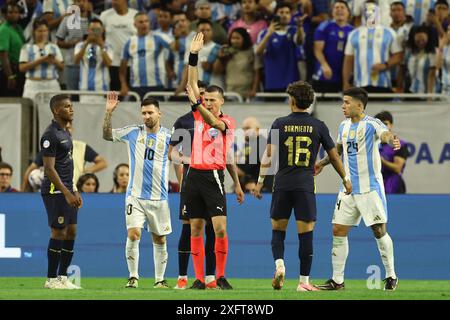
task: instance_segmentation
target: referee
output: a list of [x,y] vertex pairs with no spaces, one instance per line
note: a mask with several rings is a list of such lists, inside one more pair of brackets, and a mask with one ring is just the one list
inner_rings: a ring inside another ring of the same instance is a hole
[[[190,165],[186,180],[186,210],[190,220],[191,230],[191,250],[196,278],[191,289],[205,289],[204,275],[204,266],[205,250],[203,240],[203,232],[205,221],[211,218],[216,239],[215,243],[216,269],[217,286],[225,291],[233,288],[225,278],[225,270],[228,251],[226,198],[224,191],[224,171],[227,161],[227,153],[233,141],[234,136],[235,120],[221,112],[221,108],[224,103],[223,89],[213,85],[208,87],[202,100],[197,86],[198,76],[197,64],[198,60],[198,53],[203,47],[203,33],[198,33],[191,43],[189,60],[187,93],[192,104],[192,109],[195,122],[194,136],[192,146]],[[243,193],[237,193],[238,203],[243,203]]]
[[73,146],[71,137],[66,125],[73,120],[73,105],[68,95],[59,94],[52,97],[50,101],[50,107],[53,114],[53,119],[42,135],[40,145],[43,152],[43,159],[45,176],[41,188],[41,193],[48,217],[48,223],[51,230],[51,236],[48,246],[48,275],[44,287],[50,289],[81,289],[67,280],[67,271],[72,259],[77,229],[77,211],[82,205],[82,200],[73,182],[74,169],[72,155]]

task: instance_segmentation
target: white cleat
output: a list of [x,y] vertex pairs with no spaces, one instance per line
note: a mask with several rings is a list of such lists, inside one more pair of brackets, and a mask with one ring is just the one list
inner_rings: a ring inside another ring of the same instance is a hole
[[48,278],[45,283],[44,286],[45,289],[67,289],[58,278]]
[[64,289],[71,290],[78,290],[82,289],[82,288],[74,284],[69,280],[67,276],[59,276],[58,278],[62,286],[64,286]]
[[272,286],[275,290],[279,290],[283,287],[285,276],[285,267],[278,267],[275,272],[274,276],[272,280]]

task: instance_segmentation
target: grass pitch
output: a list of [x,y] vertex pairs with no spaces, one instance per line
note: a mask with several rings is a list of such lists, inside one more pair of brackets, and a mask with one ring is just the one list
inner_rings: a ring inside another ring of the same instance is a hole
[[[126,279],[116,278],[83,278],[80,283],[84,290],[51,290],[43,288],[45,278],[0,278],[0,300],[29,300],[42,299],[49,300],[53,299],[62,300],[185,300],[345,300],[450,300],[450,281],[404,280],[400,279],[398,289],[392,293],[377,289],[371,290],[367,289],[366,280],[346,280],[346,290],[341,291],[325,292],[326,291],[300,293],[296,292],[297,280],[287,280],[281,291],[274,291],[271,286],[271,279],[228,279],[235,290],[228,291],[212,290],[191,290],[153,289],[153,279],[141,278],[137,289],[124,289]],[[176,279],[168,279],[169,284],[172,288],[176,283]],[[314,283],[321,284],[324,280],[315,280]],[[191,278],[188,283],[191,284],[193,279]]]

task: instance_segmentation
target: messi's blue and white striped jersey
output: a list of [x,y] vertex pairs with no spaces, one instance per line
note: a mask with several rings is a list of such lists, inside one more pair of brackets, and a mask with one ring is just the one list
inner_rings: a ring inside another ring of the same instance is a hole
[[442,89],[443,93],[450,95],[450,45],[448,45],[443,48],[443,55],[442,76]]
[[[85,53],[80,62],[80,73],[79,88],[80,90],[101,91],[105,91],[109,90],[109,86],[110,78],[109,69],[103,62],[102,55],[102,51],[105,50],[110,59],[113,60],[113,50],[111,46],[105,43],[104,49],[96,45],[89,43],[86,48]],[[74,53],[76,55],[83,49],[84,42],[80,42],[75,46]]]
[[368,193],[375,190],[384,193],[383,180],[381,169],[381,161],[379,149],[380,139],[381,135],[389,129],[379,120],[366,115],[362,120],[356,123],[352,123],[351,119],[347,119],[342,122],[339,127],[337,140],[337,144],[342,144],[343,148],[343,162],[346,174],[351,180],[354,194]]
[[437,0],[402,0],[402,1],[405,6],[406,10],[406,14],[412,16],[414,21],[414,25],[417,26],[421,25],[426,21],[427,15],[430,9],[434,9],[436,1]]
[[[55,59],[62,62],[63,60],[62,54],[59,48],[56,44],[48,42],[41,50],[37,45],[33,44],[25,44],[22,48],[20,54],[19,62],[32,62],[50,54],[54,55]],[[58,70],[54,64],[43,63],[26,72],[26,78],[38,78],[48,80],[58,79]]]
[[166,78],[165,58],[162,50],[165,48],[169,49],[169,43],[159,36],[151,34],[146,35],[148,36],[132,36],[125,44],[123,49],[122,60],[131,61],[130,71],[131,70],[130,81],[131,87],[144,87],[163,86]]
[[414,54],[408,53],[405,59],[409,74],[411,78],[411,85],[409,89],[413,93],[434,93],[432,92],[428,92],[428,76],[430,69],[436,67],[436,56],[434,53]]
[[354,30],[349,34],[345,52],[346,55],[354,56],[354,85],[358,87],[364,87],[369,86],[391,88],[391,76],[389,71],[372,72],[372,65],[380,63],[386,63],[389,59],[390,55],[402,52],[402,48],[397,35],[393,29],[379,25],[374,28],[370,28],[362,26]]
[[124,142],[128,145],[128,150],[130,169],[130,177],[127,189],[127,197],[131,195],[138,198],[148,200],[168,200],[169,167],[168,152],[171,135],[171,131],[163,127],[156,133],[151,134],[146,132],[145,125],[133,125],[122,128],[112,130],[113,138],[113,142]]

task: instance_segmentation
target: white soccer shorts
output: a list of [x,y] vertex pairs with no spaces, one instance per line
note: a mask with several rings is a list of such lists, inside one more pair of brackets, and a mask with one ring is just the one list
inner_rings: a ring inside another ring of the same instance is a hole
[[340,192],[337,199],[332,221],[333,224],[337,224],[349,226],[359,226],[362,217],[366,226],[368,227],[375,224],[387,223],[387,210],[386,199],[383,193],[379,194],[376,190],[371,192],[362,194],[347,195],[343,192]]
[[167,235],[172,232],[170,213],[169,205],[167,200],[146,200],[137,198],[129,195],[126,200],[125,215],[127,229],[134,228],[143,228],[147,221],[148,227],[148,231],[160,236]]

